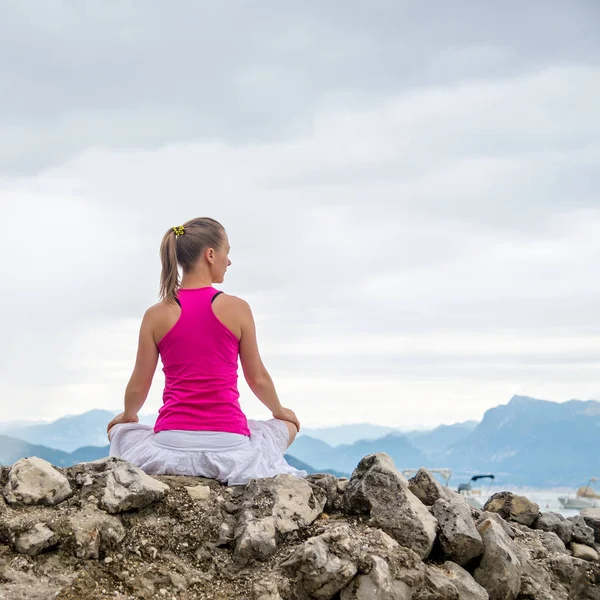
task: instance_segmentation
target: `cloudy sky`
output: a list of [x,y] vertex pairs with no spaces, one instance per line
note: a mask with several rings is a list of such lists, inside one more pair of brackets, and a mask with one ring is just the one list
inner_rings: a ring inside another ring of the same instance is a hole
[[[232,265],[222,289],[249,300],[255,314],[262,353],[282,399],[308,427],[365,421],[405,428],[474,419],[517,393],[557,401],[600,398],[600,38],[600,6],[596,0],[530,0],[523,2],[361,0],[249,1],[76,0],[0,0],[0,291],[3,301],[0,355],[1,419],[51,419],[96,408],[119,410],[135,356],[139,323],[145,309],[157,301],[159,270],[158,246],[165,230],[195,216],[212,216],[226,225],[232,246]],[[243,384],[241,405],[251,418],[269,415]],[[144,413],[158,410],[164,380],[159,367]]]

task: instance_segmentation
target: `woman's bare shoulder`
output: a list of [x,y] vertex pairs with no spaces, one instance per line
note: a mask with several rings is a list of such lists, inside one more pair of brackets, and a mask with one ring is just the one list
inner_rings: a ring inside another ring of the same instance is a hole
[[180,312],[180,307],[175,303],[163,300],[149,307],[146,311],[144,315],[144,319],[148,319],[153,321],[172,314]]

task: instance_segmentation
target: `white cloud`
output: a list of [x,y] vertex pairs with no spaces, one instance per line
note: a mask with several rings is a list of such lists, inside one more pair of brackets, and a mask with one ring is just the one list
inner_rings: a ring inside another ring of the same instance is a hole
[[[398,51],[398,29],[382,30],[380,40],[369,34],[377,15],[349,11],[344,25],[318,19],[306,6],[295,26],[261,22],[261,31],[275,35],[282,59],[274,62],[271,42],[249,44],[247,57],[236,50],[199,63],[199,83],[189,78],[189,58],[174,66],[171,47],[163,63],[154,37],[165,14],[152,2],[134,29],[127,29],[140,13],[133,7],[90,15],[84,7],[46,20],[13,8],[13,25],[43,47],[57,43],[55,52],[40,58],[47,66],[63,65],[64,54],[81,47],[72,78],[63,70],[38,82],[27,59],[7,66],[6,80],[29,88],[29,104],[7,105],[0,123],[0,164],[8,165],[0,182],[0,291],[4,299],[3,346],[0,350],[0,397],[12,399],[3,418],[52,417],[96,407],[118,408],[133,363],[140,315],[158,297],[158,246],[165,229],[194,216],[209,215],[223,221],[231,238],[233,265],[224,288],[249,300],[259,321],[260,345],[284,400],[310,425],[364,420],[408,426],[476,418],[517,391],[556,400],[599,395],[596,372],[599,329],[594,325],[600,293],[597,275],[600,241],[600,118],[594,102],[600,92],[600,64],[589,51],[580,61],[554,59],[555,46],[530,59],[497,27],[488,40],[441,44],[414,34],[412,50],[423,48],[423,70]],[[184,30],[176,40],[170,28],[168,38],[201,53],[204,41]],[[128,89],[122,64],[115,62],[119,52],[140,62]],[[243,384],[243,405],[251,417],[265,414]],[[84,24],[99,18],[98,32],[73,34],[73,22]],[[160,371],[146,406],[154,411],[160,405]],[[308,53],[307,25],[319,21],[314,49]],[[375,57],[367,74],[353,68],[362,56]],[[106,46],[105,27],[120,33],[115,48]],[[462,24],[448,14],[449,29],[464,33]],[[402,73],[394,71],[394,55],[403,61]],[[165,27],[187,12],[177,8]],[[85,71],[97,65],[98,81]],[[215,5],[210,15],[223,17]]]

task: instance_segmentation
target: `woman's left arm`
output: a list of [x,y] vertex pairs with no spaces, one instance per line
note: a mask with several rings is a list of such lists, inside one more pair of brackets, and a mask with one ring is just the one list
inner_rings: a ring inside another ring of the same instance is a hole
[[159,353],[154,339],[152,309],[148,309],[144,315],[140,329],[137,355],[134,370],[126,388],[124,404],[124,411],[109,423],[107,431],[115,424],[120,423],[138,422],[137,414],[143,405],[149,392],[158,361]]

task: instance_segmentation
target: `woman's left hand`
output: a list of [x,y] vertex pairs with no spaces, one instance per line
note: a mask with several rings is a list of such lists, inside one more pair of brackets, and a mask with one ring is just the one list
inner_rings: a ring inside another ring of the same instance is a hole
[[114,425],[122,423],[136,423],[140,421],[137,415],[132,416],[128,416],[124,413],[120,413],[108,424],[107,429],[107,435],[110,430]]

